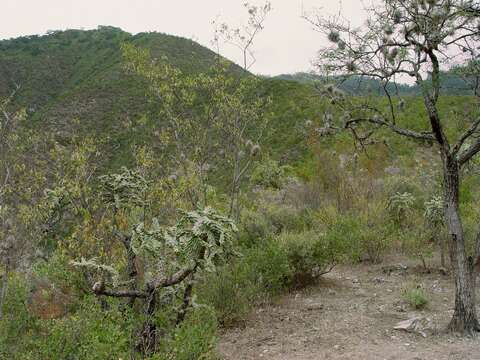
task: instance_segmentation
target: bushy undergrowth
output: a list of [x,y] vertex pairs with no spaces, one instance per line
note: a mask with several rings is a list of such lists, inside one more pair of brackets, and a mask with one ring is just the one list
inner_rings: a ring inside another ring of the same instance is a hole
[[[194,280],[194,306],[180,326],[167,329],[168,336],[160,334],[158,351],[151,359],[159,360],[216,359],[215,347],[218,326],[233,326],[246,320],[254,307],[293,289],[311,284],[335,265],[362,262],[380,263],[389,252],[399,252],[421,260],[424,264],[435,251],[432,230],[425,224],[426,202],[439,192],[436,186],[428,192],[422,191],[424,180],[403,175],[384,175],[384,169],[376,169],[374,163],[364,159],[360,161],[367,169],[351,169],[354,157],[347,159],[343,170],[336,162],[337,155],[331,153],[328,157],[328,166],[336,175],[323,174],[317,178],[314,171],[303,179],[288,178],[279,164],[270,160],[264,167],[260,166],[252,180],[257,186],[242,197],[242,210],[238,225],[240,229],[236,246],[241,256]],[[70,268],[67,261],[58,253],[53,253],[48,262],[39,262],[28,276],[12,274],[0,324],[0,358],[17,360],[69,358],[74,359],[102,359],[135,358],[136,336],[144,319],[138,319],[139,312],[130,311],[123,300],[101,300],[91,295],[84,277]],[[469,177],[463,192],[462,212],[465,216],[466,237],[470,251],[474,250],[474,239],[478,229],[478,212],[473,187],[479,184]],[[59,292],[65,296],[65,307],[59,316],[49,318],[34,308],[34,294],[46,284],[51,287],[39,294],[48,302]],[[428,305],[428,294],[420,287],[413,285],[404,290],[402,297],[416,310]],[[179,299],[167,303],[154,320],[160,330],[171,325]],[[392,168],[387,171],[395,172],[399,169]]]
[[[32,285],[32,280],[20,275],[12,275],[9,282],[9,290],[4,306],[4,315],[0,322],[0,358],[16,360],[82,359],[87,360],[122,359],[146,359],[135,351],[137,341],[132,335],[142,330],[139,326],[142,322],[137,312],[127,306],[123,300],[114,299],[102,300],[90,294],[72,296],[68,299],[75,302],[75,306],[70,306],[64,315],[52,317],[48,309],[36,307],[35,289]],[[184,322],[171,332],[172,336],[163,336],[171,331],[163,327],[167,323],[163,318],[171,315],[173,309],[166,306],[164,312],[157,316],[155,321],[160,330],[159,349],[151,359],[174,360],[217,359],[215,349],[216,341],[217,321],[211,307],[205,306],[196,307],[188,313]],[[50,283],[49,288],[68,284],[69,268],[61,267],[62,261],[58,258],[50,264],[40,264],[31,276],[37,277],[41,276]],[[75,289],[79,285],[74,275],[68,289]]]
[[12,277],[10,291],[6,307],[6,316],[0,320],[0,357],[7,359],[31,360],[46,359],[110,359],[113,355],[127,357],[131,348],[130,339],[126,335],[132,326],[131,315],[118,311],[118,304],[110,303],[110,310],[101,309],[99,302],[91,296],[82,300],[78,308],[73,312],[63,317],[52,319],[40,319],[29,307],[29,296],[25,282]]
[[[234,325],[246,320],[255,305],[267,302],[288,290],[310,284],[337,264],[354,263],[361,261],[380,262],[388,251],[397,250],[424,260],[433,250],[422,220],[424,209],[409,200],[409,215],[400,221],[388,212],[388,191],[362,193],[345,208],[339,208],[336,201],[325,200],[321,207],[299,206],[297,194],[291,190],[301,188],[284,185],[290,190],[285,197],[284,188],[256,190],[255,201],[244,207],[240,221],[238,252],[242,255],[196,280],[194,288],[195,307],[187,315],[187,319],[178,327],[166,332],[172,335],[159,340],[160,347],[153,359],[215,359],[216,327]],[[66,314],[54,319],[42,319],[31,309],[32,280],[19,276],[12,277],[8,297],[4,307],[4,317],[0,322],[0,355],[10,359],[44,359],[68,357],[85,359],[134,358],[135,341],[132,337],[142,322],[119,301],[102,302],[88,294],[84,278],[71,270],[63,257],[55,253],[48,263],[43,262],[34,267],[33,278],[46,279],[60,289],[69,289],[68,299],[72,300],[67,307]],[[414,308],[422,308],[429,300],[421,287],[404,290],[403,296]],[[168,302],[156,321],[159,329],[172,321],[163,321],[175,312]],[[470,215],[466,222],[467,231],[474,232],[475,219]],[[395,186],[395,190],[405,190]],[[471,213],[470,208],[463,210]]]
[[245,319],[254,304],[268,299],[272,296],[277,295],[290,284],[293,274],[285,250],[281,248],[273,238],[266,238],[260,245],[244,250],[243,256],[232,263],[225,266],[219,271],[206,277],[199,287],[198,294],[199,301],[213,306],[220,323],[225,326],[230,326]]
[[206,307],[202,307],[192,310],[183,323],[174,332],[173,338],[163,344],[163,350],[152,357],[152,360],[192,360],[196,359],[203,360],[214,360],[218,359],[216,352],[217,336],[216,337],[217,327],[217,322],[215,316],[210,308]]
[[403,289],[402,295],[403,297],[413,309],[423,309],[429,303],[428,297],[426,292],[420,285],[416,284],[412,284]]

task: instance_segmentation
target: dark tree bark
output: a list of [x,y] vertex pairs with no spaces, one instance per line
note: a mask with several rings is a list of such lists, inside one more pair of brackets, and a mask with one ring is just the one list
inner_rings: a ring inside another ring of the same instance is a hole
[[187,312],[191,304],[193,288],[193,274],[188,281],[188,282],[184,291],[182,304],[180,309],[177,315],[176,326],[180,325],[184,320]]
[[462,333],[473,334],[480,329],[479,323],[477,317],[475,303],[475,281],[476,273],[474,267],[473,257],[468,257],[466,252],[463,226],[460,215],[459,204],[460,170],[459,164],[456,158],[448,155],[444,153],[443,160],[444,183],[445,215],[449,232],[451,261],[455,279],[455,301],[454,314],[448,327],[449,330]]
[[440,236],[438,240],[439,245],[440,249],[441,261],[441,266],[443,270],[445,270],[447,269],[446,252],[447,254],[446,244],[447,246],[446,239],[442,236]]
[[142,328],[139,346],[138,346],[141,353],[145,355],[150,355],[154,353],[156,349],[157,343],[157,328],[153,318],[155,314],[157,306],[157,294],[155,289],[151,288],[148,292],[145,307],[145,315],[146,319],[144,323]]

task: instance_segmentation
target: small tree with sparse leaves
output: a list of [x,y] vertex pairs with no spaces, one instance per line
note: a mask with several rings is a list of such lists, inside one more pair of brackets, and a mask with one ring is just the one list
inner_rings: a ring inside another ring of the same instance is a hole
[[[352,97],[326,88],[322,93],[339,109],[345,114],[339,119],[328,118],[321,130],[321,134],[334,134],[342,129],[349,130],[358,144],[363,146],[376,142],[379,129],[386,129],[405,138],[434,145],[438,150],[443,172],[443,199],[445,206],[445,219],[449,234],[452,265],[455,276],[455,305],[453,317],[449,325],[449,330],[470,334],[480,330],[475,307],[475,285],[476,271],[474,265],[480,258],[480,252],[470,257],[466,250],[465,238],[459,204],[459,196],[461,181],[461,170],[480,152],[480,120],[477,107],[461,119],[441,113],[438,105],[442,96],[441,72],[451,65],[457,65],[457,74],[466,78],[471,85],[472,101],[478,102],[480,79],[478,63],[478,48],[480,41],[480,3],[475,0],[384,0],[379,4],[366,9],[369,17],[366,23],[357,27],[342,17],[307,17],[312,24],[330,40],[331,45],[319,51],[318,65],[324,75],[334,75],[333,81],[350,77],[376,79],[382,84],[385,97]],[[405,77],[413,79],[421,90],[426,115],[419,118],[414,126],[405,123],[400,114],[409,103],[397,96],[394,84]],[[462,124],[461,131],[447,131],[450,124]]]
[[169,165],[175,179],[182,177],[195,178],[187,194],[192,207],[208,205],[208,190],[212,185],[221,181],[228,186],[229,207],[229,215],[237,220],[240,210],[239,197],[241,186],[253,163],[259,156],[261,149],[261,141],[267,128],[266,106],[270,103],[268,97],[258,93],[261,79],[247,72],[255,60],[252,48],[256,37],[263,29],[263,24],[271,8],[268,2],[262,7],[245,4],[249,17],[248,24],[242,28],[232,29],[226,24],[217,25],[214,42],[219,50],[222,42],[229,43],[240,49],[243,57],[242,74],[238,74],[238,67],[226,61],[219,53],[215,61],[207,72],[200,74],[190,74],[184,73],[168,62],[168,59],[152,59],[148,51],[129,45],[123,47],[127,70],[146,79],[153,99],[159,106],[158,118],[162,119],[162,123],[158,124],[160,143],[168,156],[165,160],[165,165]]

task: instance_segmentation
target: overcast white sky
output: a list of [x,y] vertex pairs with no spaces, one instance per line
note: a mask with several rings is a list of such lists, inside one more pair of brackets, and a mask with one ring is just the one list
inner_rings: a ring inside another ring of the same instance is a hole
[[[0,35],[2,39],[35,34],[43,34],[49,30],[77,29],[81,28],[90,29],[95,28],[99,25],[111,25],[132,33],[155,31],[177,35],[194,39],[203,45],[210,46],[213,35],[212,21],[217,17],[233,26],[242,24],[246,17],[243,7],[244,0],[1,0],[0,21]],[[255,46],[257,62],[251,70],[256,73],[270,75],[311,70],[310,62],[318,49],[324,41],[323,36],[313,31],[308,23],[301,18],[302,8],[308,11],[318,7],[324,13],[336,14],[341,6],[346,16],[361,19],[361,0],[271,0],[273,9],[265,25],[265,30],[259,37]],[[239,60],[238,51],[226,47],[223,54],[235,61]],[[251,0],[250,3],[259,4],[261,0]]]

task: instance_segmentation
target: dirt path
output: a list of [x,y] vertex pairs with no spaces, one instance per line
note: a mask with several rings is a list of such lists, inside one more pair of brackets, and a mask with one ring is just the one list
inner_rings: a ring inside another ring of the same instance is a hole
[[[423,274],[412,267],[411,263],[395,261],[395,265],[404,264],[408,265],[407,270],[402,270],[403,266],[396,266],[394,272],[386,271],[385,265],[371,266],[362,265],[338,268],[328,275],[316,286],[293,293],[282,298],[273,305],[257,309],[247,322],[243,328],[231,329],[223,332],[219,347],[220,352],[226,360],[253,359],[295,360],[328,359],[385,360],[480,360],[480,339],[465,339],[442,333],[452,313],[452,280],[438,272],[430,274]],[[422,284],[427,291],[430,302],[426,310],[413,312],[400,295],[405,286],[414,283]],[[425,338],[419,335],[392,329],[399,321],[406,320],[414,316],[424,316],[431,320],[435,334],[430,334]]]

